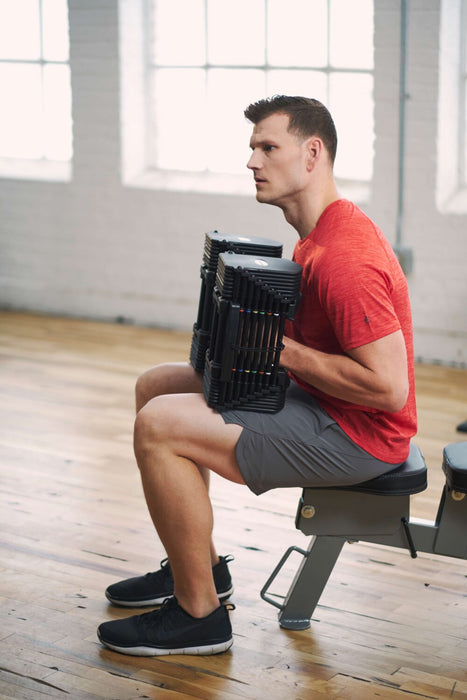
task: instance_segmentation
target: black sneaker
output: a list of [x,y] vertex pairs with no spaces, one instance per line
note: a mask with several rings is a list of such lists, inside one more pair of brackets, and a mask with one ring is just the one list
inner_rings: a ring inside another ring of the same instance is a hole
[[[105,592],[107,599],[113,604],[126,607],[140,607],[161,605],[164,601],[174,593],[174,582],[168,559],[164,559],[161,563],[161,569],[155,572],[147,573],[146,575],[127,579],[109,586]],[[232,579],[227,564],[234,559],[229,555],[225,557],[219,556],[219,563],[213,567],[214,581],[220,602],[229,598],[233,591]]]
[[97,632],[99,640],[110,649],[121,653],[138,656],[155,656],[173,654],[213,655],[227,651],[233,645],[232,630],[228,610],[235,607],[229,604],[228,607],[222,604],[208,616],[201,618],[192,617],[180,607],[175,597],[166,600],[160,609],[121,620],[115,620],[101,624]]

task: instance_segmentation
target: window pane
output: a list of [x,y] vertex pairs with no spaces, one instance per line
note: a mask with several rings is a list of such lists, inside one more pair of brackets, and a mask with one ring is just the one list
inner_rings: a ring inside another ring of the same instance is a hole
[[330,65],[346,68],[352,68],[373,69],[373,0],[330,0]]
[[372,171],[374,133],[373,112],[373,76],[364,74],[334,73],[330,77],[330,110],[335,122],[338,136],[338,145],[335,172],[336,176],[342,178],[367,181],[371,179]]
[[275,94],[296,95],[300,95],[317,99],[324,103],[327,103],[327,77],[325,73],[319,71],[295,70],[270,70],[267,75],[267,92],[269,97]]
[[177,66],[200,65],[205,64],[205,31],[204,0],[157,0],[155,4],[154,23],[154,37],[153,56],[156,64]]
[[69,44],[68,15],[67,4],[66,0],[42,0],[42,25],[43,47],[43,58],[47,61],[67,61],[69,57]]
[[207,157],[205,145],[206,140],[205,87],[205,72],[200,69],[160,69],[155,72],[155,92],[156,98],[153,112],[155,116],[156,152],[156,164],[157,168],[197,171],[205,170]]
[[43,157],[42,142],[42,107],[40,67],[36,65],[10,64],[0,64],[0,93],[2,97],[2,107],[0,111],[0,156],[5,157],[34,159]]
[[252,101],[256,101],[263,96],[265,91],[264,80],[264,72],[260,70],[213,69],[208,72],[208,94],[209,140],[207,145],[208,157],[208,168],[214,172],[235,173],[246,173],[246,164],[249,158],[249,143],[252,127],[245,119],[243,115],[244,110]]
[[40,34],[39,11],[39,0],[0,0],[0,58],[9,59],[40,59]]
[[327,0],[269,0],[268,7],[268,63],[273,66],[306,66],[321,67],[327,64]]
[[210,0],[208,4],[208,60],[209,64],[226,65],[265,65],[265,35],[264,0]]
[[44,70],[44,121],[45,157],[51,160],[66,161],[71,159],[72,155],[71,95],[70,82],[70,71],[68,66],[60,65],[45,65]]

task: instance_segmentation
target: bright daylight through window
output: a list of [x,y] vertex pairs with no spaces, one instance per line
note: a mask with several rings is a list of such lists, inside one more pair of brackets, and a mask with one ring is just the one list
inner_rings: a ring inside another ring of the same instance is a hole
[[339,146],[335,172],[338,178],[368,183],[372,175],[374,129],[373,124],[373,0],[237,0],[152,0],[150,17],[149,132],[151,139],[151,167],[160,170],[223,173],[244,173],[251,127],[243,121],[243,108],[253,100],[279,93],[304,95],[318,98],[329,107],[335,119],[339,137]]
[[34,160],[69,161],[72,155],[71,103],[67,0],[0,0],[0,90],[2,105],[0,112],[0,158]]

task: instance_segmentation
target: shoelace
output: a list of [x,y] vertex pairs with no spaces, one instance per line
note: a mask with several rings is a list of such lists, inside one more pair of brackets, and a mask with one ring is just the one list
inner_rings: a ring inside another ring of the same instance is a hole
[[164,558],[160,563],[160,570],[154,572],[150,572],[145,575],[145,578],[161,578],[164,580],[169,579],[167,580],[173,581],[173,576],[171,571],[170,564],[168,558]]
[[166,598],[163,602],[160,608],[137,616],[136,622],[146,630],[149,630],[156,625],[160,625],[161,621],[167,620],[166,612],[170,612],[170,608],[174,606],[174,598]]

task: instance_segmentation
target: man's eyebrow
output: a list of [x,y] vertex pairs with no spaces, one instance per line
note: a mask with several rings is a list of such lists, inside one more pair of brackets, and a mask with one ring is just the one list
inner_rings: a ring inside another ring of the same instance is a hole
[[250,149],[253,149],[255,147],[261,147],[267,145],[271,145],[276,146],[278,145],[276,141],[272,138],[260,138],[262,139],[254,140],[250,140]]

